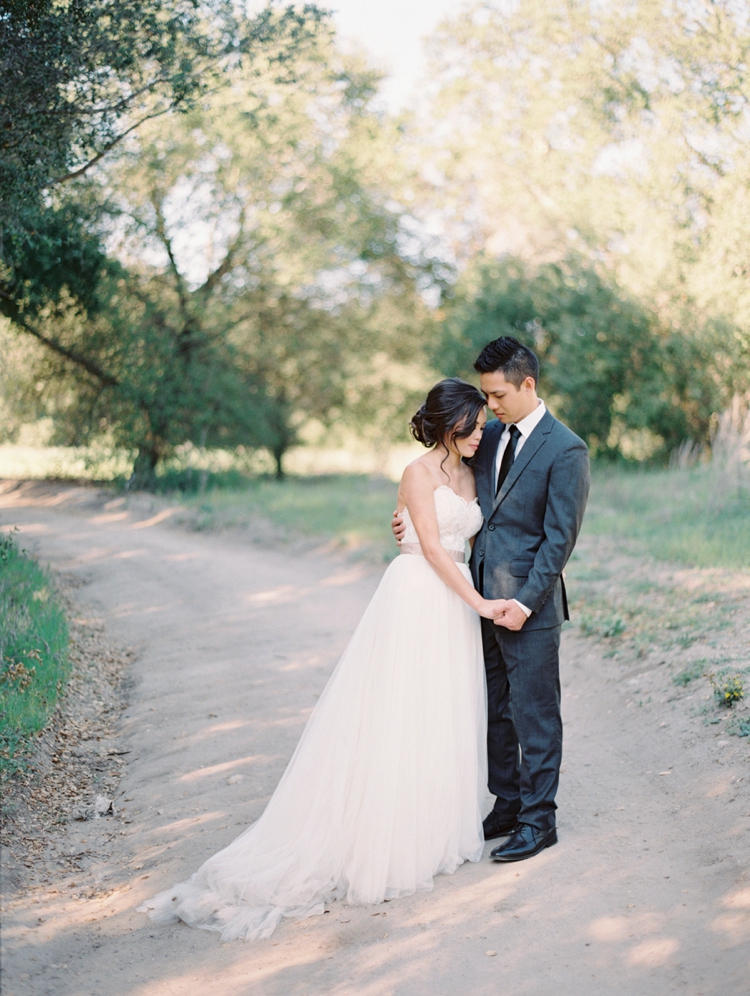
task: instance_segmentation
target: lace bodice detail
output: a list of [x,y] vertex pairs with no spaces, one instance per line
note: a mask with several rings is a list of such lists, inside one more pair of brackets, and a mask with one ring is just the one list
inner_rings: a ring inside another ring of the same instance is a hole
[[[442,485],[434,491],[434,497],[441,544],[445,550],[463,553],[466,541],[479,531],[483,522],[483,516],[477,500],[468,502],[446,485]],[[406,530],[401,543],[419,547],[419,539],[407,508],[404,508],[402,516]]]

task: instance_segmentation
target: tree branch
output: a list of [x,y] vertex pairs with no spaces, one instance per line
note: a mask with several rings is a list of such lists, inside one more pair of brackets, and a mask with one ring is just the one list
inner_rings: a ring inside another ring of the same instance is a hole
[[[6,307],[6,314],[13,324],[33,336],[46,347],[71,362],[84,369],[92,376],[98,380],[105,386],[118,386],[120,382],[117,378],[109,374],[95,363],[79,353],[65,346],[34,328],[13,306],[10,301],[10,307]],[[8,314],[8,311],[15,311],[15,314]]]
[[53,179],[49,181],[50,185],[62,184],[83,175],[128,135],[147,121],[167,114],[178,105],[180,101],[174,101],[167,107],[144,116],[112,140],[88,162],[79,168],[69,173]]
[[[78,169],[49,181],[50,185],[64,183],[76,178],[82,175],[98,162],[130,133],[138,128],[145,122],[159,117],[169,113],[182,103],[186,98],[182,96],[174,100],[165,107],[145,115],[112,140],[88,162]],[[221,87],[218,83],[215,87],[209,87],[203,91],[204,96],[208,96],[219,91]],[[205,73],[221,60],[214,60],[200,72]],[[138,94],[162,81],[158,80],[143,89]],[[136,94],[126,99],[130,102]]]
[[151,189],[149,199],[154,210],[156,222],[156,234],[163,245],[167,254],[170,266],[176,282],[176,287],[184,321],[189,322],[188,294],[183,277],[179,270],[174,254],[171,240],[166,230],[166,222],[162,208],[162,203],[157,196],[156,190]]
[[233,264],[237,252],[243,240],[244,236],[245,207],[243,203],[241,207],[238,222],[238,234],[229,247],[222,261],[207,277],[203,284],[198,289],[196,293],[204,297],[212,290],[225,274],[229,272]]
[[112,104],[104,104],[85,108],[81,107],[76,109],[76,113],[82,117],[106,114],[115,114],[124,110],[134,103],[142,94],[152,91],[158,86],[162,84],[167,84],[171,81],[169,76],[162,76],[151,80],[136,90]]
[[703,153],[692,144],[685,133],[681,132],[683,140],[692,153],[696,155],[699,160],[703,165],[717,173],[721,177],[725,176],[725,171],[719,163],[713,162],[706,157]]

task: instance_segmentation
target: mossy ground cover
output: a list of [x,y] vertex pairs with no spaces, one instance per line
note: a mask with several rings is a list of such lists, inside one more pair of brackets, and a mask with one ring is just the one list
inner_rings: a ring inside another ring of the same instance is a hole
[[22,766],[27,749],[49,720],[69,673],[68,644],[68,628],[65,614],[48,572],[20,549],[12,534],[5,533],[0,539],[0,777],[6,777]]

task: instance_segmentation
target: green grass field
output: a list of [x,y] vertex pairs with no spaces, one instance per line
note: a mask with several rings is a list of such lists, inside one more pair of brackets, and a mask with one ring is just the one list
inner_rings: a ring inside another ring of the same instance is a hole
[[57,599],[48,573],[19,549],[12,535],[4,534],[0,539],[0,775],[7,776],[23,765],[24,754],[36,735],[43,729],[53,711],[68,674],[68,630],[65,614]]
[[[183,502],[194,527],[209,529],[243,525],[260,518],[272,521],[279,535],[317,537],[387,560],[393,555],[389,529],[390,514],[395,503],[396,485],[390,480],[365,473],[328,473],[331,454],[301,447],[290,462],[293,473],[281,483],[263,475],[249,476],[250,466],[235,466],[223,452],[203,478],[200,471],[175,465],[167,467],[158,479],[158,490]],[[686,469],[643,469],[601,465],[594,467],[591,496],[584,524],[585,535],[610,535],[658,560],[702,567],[750,568],[750,469],[743,470],[744,486],[712,464]],[[0,446],[0,474],[11,476],[91,478],[93,467],[100,478],[123,481],[127,476],[120,465],[99,463],[89,452],[61,448]],[[398,475],[400,468],[422,450],[401,450],[388,473]],[[338,465],[346,465],[346,453],[337,451]],[[201,482],[206,485],[204,494],[196,494]]]
[[[740,493],[730,493],[708,466],[685,470],[634,470],[606,465],[593,467],[591,495],[583,527],[584,536],[610,536],[622,542],[631,551],[662,561],[702,567],[750,568],[750,501]],[[283,536],[318,537],[387,561],[395,554],[390,531],[390,517],[396,501],[396,485],[389,480],[363,475],[329,475],[291,478],[281,481],[261,478],[223,486],[219,477],[204,495],[185,495],[182,499],[196,528],[209,529],[241,526],[261,517],[270,520]]]
[[240,526],[268,519],[274,528],[274,535],[281,539],[320,539],[362,556],[381,561],[389,561],[397,552],[390,529],[391,515],[396,503],[397,485],[385,478],[362,475],[321,475],[308,477],[291,477],[281,481],[267,478],[249,480],[241,487],[216,487],[203,495],[184,496],[182,500],[189,514],[187,519],[196,529],[216,529]]
[[591,495],[583,529],[585,534],[614,537],[627,544],[633,552],[641,552],[658,560],[705,568],[719,567],[750,570],[750,495],[719,474],[710,465],[684,470],[630,470],[619,468],[594,467]]

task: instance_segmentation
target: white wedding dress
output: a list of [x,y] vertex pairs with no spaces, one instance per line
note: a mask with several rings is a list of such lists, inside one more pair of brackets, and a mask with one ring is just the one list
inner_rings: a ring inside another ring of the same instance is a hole
[[[154,897],[139,908],[157,922],[183,921],[195,927],[219,931],[224,940],[269,938],[282,916],[301,918],[322,912],[327,902],[345,898],[351,903],[371,904],[432,888],[434,875],[453,872],[464,860],[479,861],[483,848],[481,804],[486,791],[486,713],[484,675],[479,616],[443,582],[420,553],[416,531],[405,511],[406,532],[401,554],[391,563],[308,722],[292,758],[262,816],[227,847],[210,858],[190,879]],[[483,517],[476,501],[468,503],[445,485],[434,491],[441,542],[457,562],[462,560],[466,541],[480,529]],[[468,567],[459,562],[459,569],[469,578]]]

